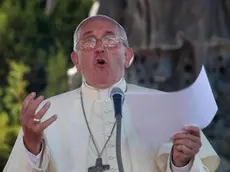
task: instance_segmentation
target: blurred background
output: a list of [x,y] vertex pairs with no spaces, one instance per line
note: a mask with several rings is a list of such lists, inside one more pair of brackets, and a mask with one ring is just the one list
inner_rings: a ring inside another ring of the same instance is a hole
[[226,0],[179,0],[175,1],[167,0],[51,0],[0,0],[0,171],[2,171],[10,153],[20,128],[19,117],[22,102],[28,93],[33,91],[46,98],[79,87],[81,83],[81,77],[73,66],[70,57],[72,50],[73,33],[77,25],[86,17],[98,14],[105,14],[117,20],[127,31],[129,42],[135,53],[135,58],[131,67],[127,70],[126,77],[128,82],[142,86],[168,92],[177,91],[190,86],[196,79],[203,64],[205,68],[219,109],[213,121],[207,128],[203,130],[209,140],[221,159],[221,165],[217,172],[230,172],[230,44],[229,40],[230,34],[230,2]]

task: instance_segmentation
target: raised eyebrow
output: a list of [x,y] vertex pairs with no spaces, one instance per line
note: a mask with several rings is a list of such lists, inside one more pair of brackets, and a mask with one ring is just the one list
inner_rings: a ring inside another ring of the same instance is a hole
[[103,35],[115,35],[115,33],[111,31],[105,31],[107,32]]
[[[106,31],[104,35],[104,36],[109,35],[115,35],[115,33],[111,31]],[[92,31],[88,31],[84,33],[82,37],[84,37],[88,35],[88,34],[92,34],[94,32]]]
[[84,33],[83,36],[83,37],[87,35],[92,33],[92,31],[88,31]]

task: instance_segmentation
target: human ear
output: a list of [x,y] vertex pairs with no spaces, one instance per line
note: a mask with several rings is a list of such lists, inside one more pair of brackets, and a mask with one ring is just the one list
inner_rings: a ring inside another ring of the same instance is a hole
[[132,48],[126,48],[125,55],[125,67],[128,68],[132,63],[134,58],[134,54]]
[[71,59],[74,64],[76,67],[78,72],[81,72],[80,63],[79,65],[79,60],[77,52],[73,51],[71,54]]

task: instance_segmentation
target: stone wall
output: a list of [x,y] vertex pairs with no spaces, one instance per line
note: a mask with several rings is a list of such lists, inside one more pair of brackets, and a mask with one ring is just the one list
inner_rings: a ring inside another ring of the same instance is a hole
[[221,165],[217,172],[226,172],[230,171],[230,50],[221,46],[219,47],[212,47],[196,51],[196,57],[194,57],[190,51],[185,47],[176,51],[168,51],[168,52],[157,50],[161,52],[150,56],[137,56],[132,66],[127,72],[126,77],[129,82],[139,85],[164,91],[174,91],[182,89],[193,83],[199,72],[203,61],[205,68],[219,109],[214,119],[210,125],[203,130],[208,139],[220,157],[221,159]]

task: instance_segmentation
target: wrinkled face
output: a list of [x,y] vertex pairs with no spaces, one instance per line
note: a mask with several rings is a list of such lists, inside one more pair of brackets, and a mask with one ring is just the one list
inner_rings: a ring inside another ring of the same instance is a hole
[[117,25],[111,21],[107,19],[103,19],[91,19],[85,22],[81,27],[79,31],[79,38],[76,46],[76,50],[71,55],[72,60],[76,67],[78,71],[82,73],[87,83],[92,86],[98,88],[107,88],[109,87],[118,81],[124,76],[125,72],[125,68],[128,67],[133,56],[132,49],[126,47],[123,40],[122,40],[120,31]]

